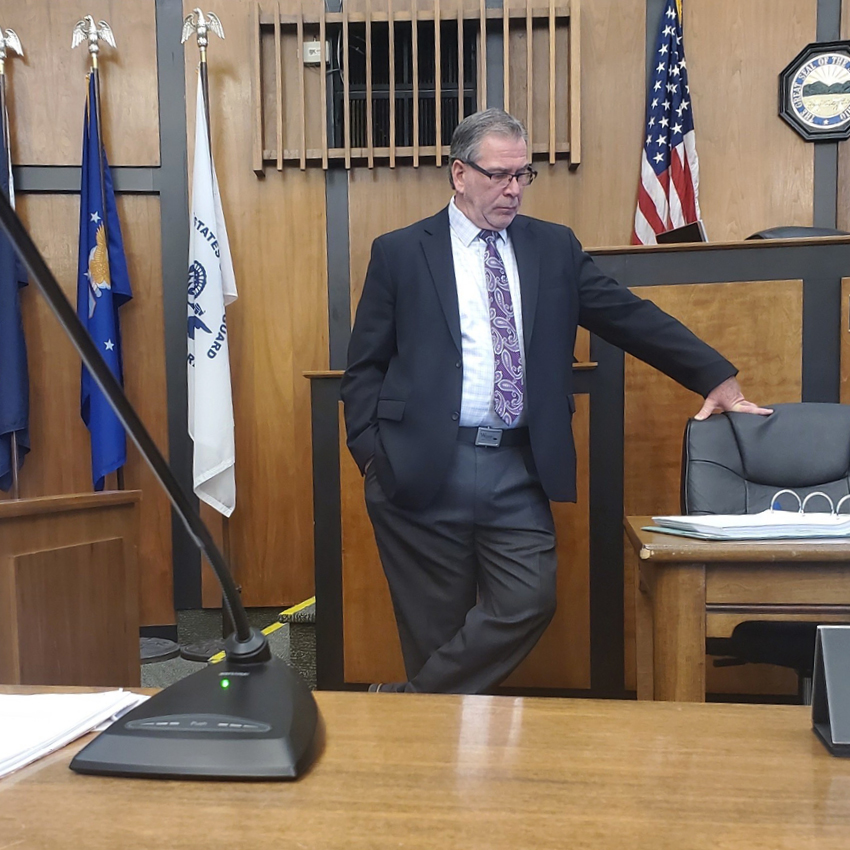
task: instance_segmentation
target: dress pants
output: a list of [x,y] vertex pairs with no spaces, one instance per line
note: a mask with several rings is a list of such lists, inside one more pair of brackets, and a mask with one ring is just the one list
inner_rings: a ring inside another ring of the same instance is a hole
[[386,498],[371,464],[365,479],[366,503],[393,603],[408,681],[401,689],[414,692],[485,693],[503,681],[533,648],[554,614],[556,602],[556,559],[554,525],[549,502],[541,488],[529,447],[481,447],[458,442],[449,474],[435,500],[423,510],[400,509]]

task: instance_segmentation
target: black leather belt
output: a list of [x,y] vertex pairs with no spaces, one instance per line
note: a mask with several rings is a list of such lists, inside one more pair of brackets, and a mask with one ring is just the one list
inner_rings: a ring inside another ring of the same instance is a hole
[[527,427],[508,429],[502,429],[486,427],[458,427],[458,438],[459,442],[485,447],[512,447],[529,445],[529,435]]

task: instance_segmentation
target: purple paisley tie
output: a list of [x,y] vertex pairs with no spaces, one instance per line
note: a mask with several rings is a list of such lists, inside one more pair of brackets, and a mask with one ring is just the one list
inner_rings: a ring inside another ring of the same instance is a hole
[[509,426],[513,426],[523,410],[524,378],[516,320],[506,270],[496,243],[498,235],[495,231],[483,230],[478,234],[485,243],[484,267],[494,356],[494,403],[496,414]]

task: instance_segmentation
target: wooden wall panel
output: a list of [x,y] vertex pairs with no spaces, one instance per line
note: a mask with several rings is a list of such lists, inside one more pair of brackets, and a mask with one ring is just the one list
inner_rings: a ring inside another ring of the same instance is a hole
[[447,167],[438,168],[424,165],[414,169],[408,165],[394,169],[352,169],[349,173],[349,224],[352,322],[361,292],[374,238],[384,233],[403,227],[435,213],[447,204],[452,196]]
[[[634,290],[639,296],[653,300],[657,305],[686,324],[699,336],[718,350],[740,369],[739,380],[748,398],[763,404],[800,401],[801,386],[802,281],[796,280],[675,286],[644,287]],[[701,398],[632,357],[627,357],[625,377],[625,446],[624,507],[626,515],[678,514],[682,437],[686,421],[700,409]],[[627,687],[634,687],[634,642],[632,601],[634,597],[634,557],[627,545],[625,565]],[[753,673],[709,668],[709,689],[726,691],[727,687],[717,679],[740,679],[727,689],[743,693],[762,686]],[[752,317],[759,315],[759,334],[752,333]]]
[[[22,308],[28,352],[31,403],[30,424],[32,449],[21,472],[21,496],[29,497],[91,491],[89,435],[79,414],[80,359],[33,284],[22,291]],[[163,332],[159,204],[155,197],[124,196],[117,199],[134,297],[121,311],[126,392],[164,454],[168,455]],[[143,497],[139,507],[141,527],[139,556],[141,625],[174,623],[171,570],[171,523],[169,502],[133,445],[128,440],[128,461],[125,471],[125,487],[143,490]],[[79,196],[24,195],[18,198],[18,208],[24,222],[70,301],[76,304]],[[107,487],[115,487],[115,476],[108,476]]]
[[[28,356],[30,391],[30,434],[32,450],[27,456],[20,477],[22,497],[68,494],[91,491],[89,435],[80,417],[80,359],[35,286],[31,284],[21,292],[21,303]],[[79,196],[44,196],[24,195],[17,198],[17,209],[38,247],[69,300],[76,304],[79,204]]]
[[[117,201],[134,298],[121,311],[123,349],[125,365],[125,390],[164,457],[169,457],[165,359],[163,306],[160,205],[158,197],[123,195]],[[169,499],[133,443],[128,440],[128,459],[125,474],[125,487],[140,490],[144,494],[139,506],[141,535],[139,541],[140,619],[142,625],[174,623],[171,509]]]
[[[522,211],[529,215],[569,225],[585,246],[628,245],[632,233],[643,131],[645,88],[645,0],[595,0],[581,5],[582,70],[581,77],[582,162],[576,171],[570,171],[566,160],[558,160],[553,166],[542,160],[535,163],[539,173],[538,180],[525,192]],[[557,90],[559,104],[566,101],[566,77],[560,76]],[[542,49],[534,57],[534,64],[548,61],[548,50]]]
[[[251,66],[253,2],[242,0],[217,8],[227,38],[223,41],[213,35],[208,53],[213,148],[240,298],[227,310],[235,417],[237,508],[228,522],[232,562],[246,605],[283,605],[303,600],[313,594],[313,544],[309,383],[301,373],[328,368],[324,176],[321,169],[270,171],[260,180],[251,172]],[[194,42],[186,49],[187,107],[190,174],[192,165],[198,51]],[[184,14],[190,14],[194,4],[184,1]],[[282,11],[293,11],[293,3],[281,4]]]
[[778,116],[778,74],[807,43],[816,40],[817,2],[793,0],[741,3],[736,0],[688,0],[684,9],[685,42],[700,164],[700,205],[710,241],[739,240],[765,228],[783,225],[811,226],[813,211],[813,145],[806,142]]
[[12,121],[12,150],[15,164],[54,165],[80,165],[83,119],[87,88],[85,76],[90,64],[86,45],[71,49],[72,28],[83,15],[91,14],[96,21],[106,20],[114,31],[117,51],[104,44],[99,55],[103,113],[103,134],[111,165],[155,165],[159,163],[159,146],[155,0],[131,3],[114,0],[91,0],[83,5],[75,0],[23,3],[18,0],[0,0],[0,22],[16,31],[23,44],[25,59],[16,56],[7,63]]

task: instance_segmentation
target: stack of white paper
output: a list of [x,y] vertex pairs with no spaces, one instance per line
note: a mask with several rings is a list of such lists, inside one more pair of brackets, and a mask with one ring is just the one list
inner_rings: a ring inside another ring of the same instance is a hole
[[64,746],[79,737],[99,727],[107,725],[149,697],[122,690],[94,693],[14,695],[0,694],[0,778]]
[[767,510],[757,514],[736,515],[676,516],[657,516],[652,518],[658,530],[676,534],[726,540],[768,539],[835,538],[850,537],[850,515],[842,514]]

